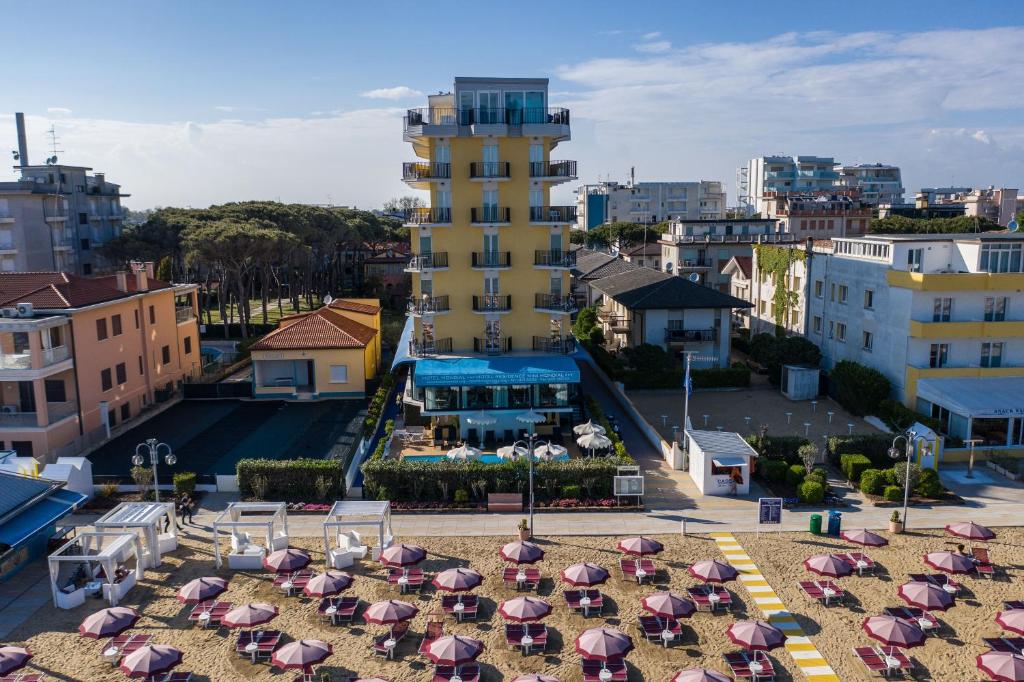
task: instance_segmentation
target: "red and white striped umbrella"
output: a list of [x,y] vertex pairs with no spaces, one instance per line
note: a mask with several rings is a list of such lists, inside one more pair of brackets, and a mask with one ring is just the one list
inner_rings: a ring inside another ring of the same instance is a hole
[[518,564],[533,564],[543,559],[545,553],[544,550],[534,543],[527,541],[514,541],[503,546],[500,551],[500,555],[504,560]]
[[871,547],[878,547],[888,545],[888,540],[882,536],[866,529],[852,529],[841,531],[840,537],[850,543]]
[[833,554],[812,556],[803,562],[805,569],[816,574],[828,577],[845,577],[850,575],[853,569],[851,565],[845,560]]
[[4,674],[11,673],[26,666],[33,655],[30,650],[24,647],[12,646],[4,646],[0,648],[0,674]]
[[688,568],[689,574],[694,577],[705,582],[723,583],[737,579],[738,571],[730,564],[717,559],[700,561],[693,564]]
[[988,528],[979,524],[972,522],[960,522],[944,526],[946,532],[954,536],[974,541],[988,541],[995,538],[996,534]]
[[881,615],[866,617],[862,622],[862,629],[872,638],[887,646],[894,646],[902,648],[910,648],[923,645],[925,641],[925,632],[919,627],[910,621],[899,617]]
[[731,682],[731,678],[721,673],[704,668],[692,668],[680,671],[672,678],[671,682]]
[[306,567],[311,561],[309,554],[300,549],[290,548],[275,551],[263,558],[263,565],[266,570],[278,573],[290,573]]
[[371,604],[364,613],[364,619],[370,623],[385,625],[389,625],[412,619],[420,610],[413,604],[397,600],[388,600]]
[[182,652],[173,646],[163,645],[145,645],[128,654],[123,658],[119,667],[129,678],[149,678],[167,672],[182,662]]
[[473,661],[482,653],[484,646],[480,640],[459,635],[451,635],[441,637],[431,642],[424,654],[435,665],[450,666],[459,666]]
[[973,572],[975,568],[973,561],[968,557],[955,553],[947,551],[938,551],[924,555],[924,562],[931,567],[943,572],[954,574],[964,574]]
[[606,582],[609,576],[608,571],[598,565],[589,563],[581,563],[572,565],[561,571],[561,580],[565,583],[575,587],[589,587]]
[[663,544],[658,541],[651,538],[640,536],[623,539],[619,541],[617,545],[617,549],[622,552],[634,556],[644,556],[659,554],[664,548]]
[[180,588],[176,597],[179,602],[187,604],[196,604],[214,598],[224,592],[228,586],[228,581],[223,578],[210,576],[197,578],[190,581]]
[[328,570],[312,577],[302,591],[306,596],[313,597],[324,597],[338,594],[346,589],[352,584],[353,580],[352,576],[345,572],[333,570]]
[[96,612],[86,617],[79,626],[79,632],[81,636],[95,639],[115,636],[134,625],[141,616],[135,609],[127,607],[109,607]]
[[403,567],[417,564],[424,560],[426,556],[426,552],[421,546],[413,545],[400,544],[391,546],[383,550],[380,554],[380,561],[384,566],[395,567]]
[[634,646],[631,638],[619,630],[612,628],[591,628],[579,635],[575,641],[575,649],[585,660],[595,660],[604,662],[620,660],[633,650]]
[[918,582],[911,581],[901,585],[898,589],[898,594],[908,605],[927,610],[946,610],[956,605],[953,596],[937,585],[932,583]]
[[1024,656],[1008,652],[1001,652],[989,651],[976,657],[976,664],[978,668],[996,682],[1024,682]]
[[999,612],[996,616],[995,620],[1002,628],[1008,631],[1024,635],[1024,609],[1013,609],[1005,611]]
[[437,589],[449,592],[463,592],[472,590],[479,586],[483,581],[483,576],[476,570],[469,568],[459,568],[448,569],[437,574],[432,583]]
[[499,613],[507,620],[518,622],[532,622],[539,621],[551,613],[551,605],[546,601],[539,598],[526,596],[504,601],[499,605]]
[[280,647],[272,653],[272,664],[284,669],[299,669],[308,670],[311,666],[323,661],[334,652],[331,644],[319,640],[312,639],[294,641]]
[[655,616],[673,619],[689,617],[696,611],[696,607],[692,601],[670,591],[660,591],[644,597],[641,602],[644,609]]
[[727,635],[732,642],[750,651],[768,651],[783,645],[787,636],[779,629],[768,622],[754,619],[736,622],[728,628]]
[[274,619],[278,614],[278,608],[272,604],[262,603],[250,603],[234,608],[226,613],[221,622],[224,627],[231,628],[249,628],[264,624]]

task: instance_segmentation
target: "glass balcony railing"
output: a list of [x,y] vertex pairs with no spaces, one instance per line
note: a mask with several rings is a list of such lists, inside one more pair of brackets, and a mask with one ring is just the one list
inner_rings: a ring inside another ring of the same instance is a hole
[[195,319],[195,313],[192,306],[175,306],[175,313],[176,321],[178,324]]
[[495,125],[570,125],[570,110],[563,108],[522,108],[482,107],[459,109],[452,107],[427,107],[407,110],[404,120],[404,126],[407,133],[425,125],[446,126]]

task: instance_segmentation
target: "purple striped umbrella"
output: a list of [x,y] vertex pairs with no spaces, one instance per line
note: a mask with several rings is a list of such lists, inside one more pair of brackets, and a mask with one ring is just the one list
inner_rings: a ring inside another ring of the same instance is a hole
[[526,596],[504,601],[499,605],[499,613],[507,620],[518,622],[533,622],[541,620],[551,612],[551,606],[544,600],[539,598]]
[[633,650],[634,646],[630,637],[624,633],[614,628],[593,628],[585,631],[575,639],[575,649],[585,660],[595,660],[604,662],[620,660]]
[[905,619],[897,617],[880,615],[867,617],[862,621],[862,629],[872,638],[887,646],[894,646],[902,648],[910,648],[923,645],[925,641],[925,633],[915,624]]
[[484,648],[483,642],[473,638],[457,635],[442,636],[430,643],[425,652],[425,656],[436,665],[447,666],[457,666],[474,661],[482,652]]
[[345,572],[333,570],[329,570],[325,572],[317,574],[311,578],[303,590],[305,595],[311,597],[324,597],[338,594],[346,589],[352,584],[353,580],[352,576]]
[[1008,631],[1024,635],[1024,609],[1013,609],[997,613],[995,621],[1003,628]]
[[129,678],[150,678],[170,670],[179,664],[182,660],[182,652],[177,648],[166,645],[145,645],[128,654],[123,658],[119,667]]
[[364,618],[367,622],[382,625],[390,625],[412,619],[420,610],[413,604],[397,600],[388,600],[371,604],[364,613]]
[[223,626],[229,628],[249,628],[264,624],[274,619],[279,614],[276,606],[265,603],[250,603],[235,608],[227,612],[221,620]]
[[623,539],[617,543],[617,549],[626,554],[634,556],[644,556],[659,554],[664,548],[663,544],[656,540],[640,536]]
[[882,536],[866,529],[853,529],[840,532],[840,537],[850,543],[871,547],[878,547],[888,545],[888,540]]
[[534,543],[526,541],[516,541],[504,545],[500,551],[500,555],[504,560],[518,564],[533,564],[543,559],[545,553],[544,550]]
[[975,568],[973,561],[968,557],[948,551],[939,551],[926,554],[923,558],[925,563],[935,569],[944,572],[954,574],[964,574],[973,572]]
[[671,682],[731,682],[731,678],[721,673],[704,668],[691,668],[680,671],[672,678]]
[[449,592],[463,592],[472,590],[479,586],[483,581],[483,576],[477,571],[472,568],[461,568],[448,569],[439,573],[434,579],[432,583],[437,589]]
[[845,577],[850,575],[853,569],[851,565],[843,559],[833,554],[812,556],[803,562],[805,569],[816,574],[828,577]]
[[991,680],[998,682],[1024,682],[1024,656],[1007,652],[1001,652],[989,651],[976,657],[976,664],[978,668],[989,676]]
[[737,579],[738,571],[731,565],[725,562],[715,559],[696,562],[688,568],[689,574],[694,577],[705,582],[723,583]]
[[190,581],[180,588],[176,597],[179,602],[187,604],[197,604],[203,601],[214,598],[224,592],[228,586],[228,581],[219,577],[201,577]]
[[263,559],[263,566],[266,570],[278,573],[290,573],[306,567],[311,561],[309,554],[302,550],[294,548],[286,548],[288,549],[279,550],[272,552]]
[[996,534],[988,528],[979,524],[972,522],[960,522],[944,526],[946,532],[954,536],[974,541],[988,541],[995,538]]
[[399,544],[384,549],[380,554],[380,561],[384,566],[393,567],[403,567],[417,564],[424,560],[426,556],[425,550],[421,547],[414,545]]
[[697,609],[692,601],[670,591],[663,591],[654,593],[643,598],[641,603],[644,609],[655,616],[674,619],[682,617],[690,617]]
[[10,673],[25,667],[33,655],[27,648],[14,646],[4,646],[0,648],[0,674],[5,674]]
[[525,675],[520,675],[513,679],[512,682],[559,682],[558,678],[552,677],[552,676],[532,674],[523,674]]
[[956,605],[953,596],[934,583],[916,582],[911,581],[899,586],[898,594],[908,605],[927,610],[940,610],[944,611]]
[[732,642],[750,651],[768,651],[783,645],[787,636],[775,626],[765,621],[755,619],[736,622],[728,628],[727,635]]
[[81,636],[95,639],[115,636],[134,625],[141,616],[135,609],[126,607],[112,607],[100,610],[86,617],[79,626],[79,632]]
[[608,571],[598,565],[591,563],[578,563],[561,570],[561,580],[565,583],[575,587],[589,587],[606,582],[609,576]]
[[331,644],[318,640],[311,639],[291,642],[280,647],[273,652],[271,663],[282,669],[301,669],[310,673],[310,667],[323,661],[334,652]]

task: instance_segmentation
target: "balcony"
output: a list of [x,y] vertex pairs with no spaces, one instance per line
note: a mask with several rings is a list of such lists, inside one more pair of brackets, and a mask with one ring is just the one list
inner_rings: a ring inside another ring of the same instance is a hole
[[44,209],[44,220],[47,222],[66,222],[68,219],[68,212],[63,209],[50,209],[48,210]]
[[427,107],[408,109],[403,120],[403,136],[406,141],[415,141],[421,138],[439,136],[450,137],[457,136],[460,128],[468,128],[471,134],[490,135],[507,133],[509,127],[519,128],[522,135],[549,136],[559,139],[569,139],[570,111],[563,108],[543,108],[507,109],[500,107],[490,108],[486,107],[459,109],[452,107]]
[[427,357],[439,354],[450,354],[452,350],[452,339],[449,337],[437,339],[429,339],[418,340],[414,339],[409,342],[409,355],[415,357]]
[[540,162],[530,162],[529,167],[529,174],[531,178],[556,183],[566,182],[577,178],[577,161],[560,160],[562,161]]
[[414,162],[403,163],[403,180],[408,183],[414,186],[422,186],[432,181],[445,180],[450,179],[451,175],[450,163]]
[[701,258],[697,259],[683,259],[678,262],[678,271],[686,271],[705,270],[712,267],[711,261]]
[[666,343],[710,343],[717,341],[717,329],[675,329],[665,328],[665,339]]
[[40,362],[38,366],[33,366],[32,357],[28,349],[18,353],[9,353],[0,354],[0,369],[19,370],[41,369],[67,360],[70,356],[70,349],[64,345],[51,348],[41,348],[40,353]]
[[566,295],[550,294],[545,294],[539,293],[535,295],[535,310],[543,312],[548,312],[564,314],[569,314],[577,311],[577,304],[574,297]]
[[474,338],[474,352],[479,354],[496,355],[510,352],[512,347],[512,342],[511,337],[500,337]]
[[425,295],[419,299],[414,299],[410,300],[407,306],[408,312],[414,316],[421,316],[447,313],[450,311],[449,304],[449,298],[447,295],[437,296],[429,296]]
[[535,259],[534,263],[535,267],[553,269],[567,269],[576,266],[576,251],[546,250],[537,250],[535,253]]
[[473,252],[472,255],[471,267],[475,269],[508,269],[511,265],[511,259],[510,252],[505,251],[503,252]]
[[448,252],[433,252],[413,256],[404,270],[405,272],[418,273],[429,271],[448,269],[449,265],[448,256]]
[[554,225],[570,223],[576,221],[576,206],[530,206],[529,222],[532,224],[549,225]]
[[472,162],[470,165],[470,179],[477,181],[502,181],[510,179],[510,166],[509,162]]
[[539,336],[533,336],[533,350],[539,352],[558,354],[567,354],[573,352],[576,347],[576,342],[574,337],[568,336],[537,337]]
[[70,356],[70,350],[68,346],[59,346],[51,348],[43,348],[41,351],[41,360],[44,367],[49,366],[67,360]]
[[476,226],[491,225],[510,225],[510,208],[498,206],[485,206],[471,208],[471,223]]
[[35,411],[20,411],[16,405],[4,405],[0,411],[0,429],[18,429],[43,427],[52,425],[62,420],[78,414],[78,403],[74,401],[47,403],[47,414],[48,418],[46,424],[40,424],[40,414]]
[[474,295],[472,298],[472,308],[475,313],[506,313],[511,311],[511,295],[483,294],[485,295]]
[[407,225],[450,225],[452,221],[451,218],[451,208],[444,207],[442,208],[415,208],[407,211],[405,221]]
[[621,333],[625,333],[629,331],[631,323],[630,317],[624,315],[618,314],[606,308],[599,307],[597,311],[597,318],[602,324],[607,325],[612,332]]
[[184,305],[182,306],[176,306],[175,311],[176,323],[179,324],[194,320],[196,316],[192,306],[188,305]]
[[939,322],[928,320],[923,321],[911,320],[909,327],[909,336],[914,338],[937,339],[970,338],[984,339],[989,338],[1018,338],[1024,336],[1024,321],[1014,320],[986,321],[959,321]]
[[791,233],[747,234],[718,235],[714,234],[687,235],[667,232],[661,234],[660,241],[672,244],[751,244],[760,241],[764,243],[792,243],[803,240]]

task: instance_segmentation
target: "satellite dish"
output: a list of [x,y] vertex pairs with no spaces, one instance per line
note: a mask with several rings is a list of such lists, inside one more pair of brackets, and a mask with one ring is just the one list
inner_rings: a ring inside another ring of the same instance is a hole
[[695,272],[690,274],[687,278],[690,282],[695,283],[699,283],[700,279],[699,273],[695,273]]
[[325,305],[329,306],[333,301],[334,300],[332,296],[328,294],[324,297],[323,301]]
[[1015,232],[1019,231],[1019,227],[1018,223],[1016,219],[1011,219],[1007,225],[1009,232]]

